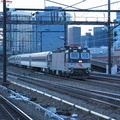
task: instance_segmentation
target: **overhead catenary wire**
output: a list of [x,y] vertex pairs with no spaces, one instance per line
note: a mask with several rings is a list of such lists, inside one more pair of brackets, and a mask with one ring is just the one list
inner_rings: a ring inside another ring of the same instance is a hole
[[[77,9],[78,9],[80,8],[72,7],[83,2],[84,2],[88,0],[83,0],[74,4],[69,6],[70,5],[67,5],[60,3],[49,0],[45,0],[47,1],[55,3],[61,5],[66,6],[67,7],[63,8],[62,9],[65,9],[69,7]],[[60,7],[59,9],[52,10],[51,12],[54,12],[61,11],[61,9]],[[52,13],[46,13],[48,14],[44,14],[44,15],[48,15]],[[42,15],[41,14],[41,16],[42,16]]]
[[[66,8],[70,7],[75,9],[79,9],[81,8],[73,7],[74,6],[81,3],[86,1],[87,0],[83,0],[79,2],[69,6],[69,5],[64,4],[50,0],[45,0],[56,4],[62,5],[67,7]],[[65,8],[64,7],[64,9],[65,9]]]
[[[69,6],[70,5],[62,4],[62,3],[59,3],[51,0],[45,0],[56,4],[63,5],[63,6],[67,6],[65,8],[62,9],[65,9],[69,7],[73,8],[73,6],[77,5],[77,4],[80,4],[80,3],[86,2],[86,0],[83,0],[79,2]],[[91,8],[88,8],[86,10],[89,10],[94,8],[98,8],[98,7],[107,6],[108,4],[104,4],[100,6],[92,7]],[[61,9],[57,9],[57,10],[56,9],[50,12],[61,11]],[[119,3],[120,1],[112,2],[111,4]],[[76,9],[80,10],[80,8],[74,7]],[[85,15],[86,13],[83,14],[83,15],[80,16],[82,16]],[[47,14],[50,14],[50,13],[47,13]],[[87,11],[86,12],[87,12]],[[46,14],[45,14],[46,15]],[[84,23],[83,24],[84,24]]]
[[[89,8],[87,8],[88,10],[97,8],[105,6],[108,6],[108,4],[104,4],[102,5]],[[115,4],[120,2],[120,1],[118,1],[110,3],[110,5]]]

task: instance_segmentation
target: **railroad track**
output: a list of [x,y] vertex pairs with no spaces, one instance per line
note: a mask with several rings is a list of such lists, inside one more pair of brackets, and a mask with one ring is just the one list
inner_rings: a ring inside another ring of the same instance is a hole
[[[69,81],[73,81],[78,83],[79,84],[83,83],[84,84],[92,85],[105,88],[116,90],[120,90],[120,76],[111,75],[99,73],[91,73],[91,74],[88,79],[83,80],[77,79],[67,78],[59,76],[57,76],[49,74],[45,74],[47,76],[49,76],[55,78],[61,79],[67,81],[65,80]],[[37,76],[40,74],[44,74],[43,73],[36,72],[35,74],[34,72],[35,76]]]
[[[87,82],[86,81],[93,83],[97,83],[104,84],[110,86],[108,85],[116,87],[120,87],[120,76],[115,75],[111,75],[102,73],[91,73],[88,79],[82,80],[83,81]],[[82,81],[78,79],[67,78],[59,76],[57,76],[49,74],[45,74],[45,75],[58,78],[61,78],[65,80],[74,81],[72,80],[79,82],[77,81]],[[40,73],[38,72],[34,74],[38,75]]]
[[31,118],[21,110],[9,101],[1,95],[0,96],[0,119],[3,120],[3,119],[6,120],[34,120]]
[[30,84],[34,84],[34,85],[46,88],[52,90],[65,94],[66,94],[73,97],[80,99],[83,99],[93,103],[93,102],[97,104],[99,103],[115,108],[120,108],[120,95],[118,94],[105,92],[101,91],[86,89],[71,86],[63,84],[50,81],[40,79],[31,77],[29,76],[22,76],[18,74],[11,73],[11,75],[16,76],[18,81],[19,80],[26,82]]
[[[16,78],[14,79],[18,80],[16,81],[17,83],[19,79],[20,80],[24,82],[21,83],[26,82],[28,84],[32,84],[36,86],[41,87],[47,88],[51,90],[57,91],[61,93],[68,94],[66,95],[71,96],[75,98],[76,96],[76,98],[85,100],[94,104],[99,104],[98,106],[100,105],[101,107],[101,105],[105,107],[106,109],[106,105],[111,107],[111,110],[113,107],[113,110],[120,107],[119,106],[119,105],[113,102],[112,104],[111,101],[114,101],[117,97],[118,103],[119,101],[119,96],[118,94],[114,94],[105,92],[104,93],[101,91],[88,90],[88,91],[87,90],[83,91],[82,87],[81,90],[80,89],[78,93],[78,88],[74,87],[76,88],[71,89],[71,88],[72,87],[67,85],[67,88],[66,85],[49,81],[40,79],[31,77],[29,76],[22,75],[22,76],[18,74],[10,73],[9,72],[8,77]],[[95,93],[97,95],[98,93],[98,96],[95,97],[95,95],[94,97]],[[93,94],[94,94],[94,95],[91,95],[89,92],[91,92]],[[101,99],[103,100],[98,99],[101,95]],[[102,97],[104,96],[107,97],[103,99]],[[87,91],[88,93],[88,97],[86,93]],[[110,119],[114,119],[112,118],[110,117]],[[74,80],[77,81],[78,83],[78,80]],[[72,80],[71,78],[70,82]],[[93,98],[90,97],[93,96]],[[105,100],[106,98],[107,102]],[[86,81],[81,81],[84,82]],[[70,88],[70,91],[67,90],[69,90]],[[45,82],[47,81],[47,83]],[[37,74],[36,75],[37,77]],[[51,85],[52,84],[54,85]],[[60,85],[62,86],[59,86]],[[74,91],[76,92],[73,92]]]
[[[77,79],[67,78],[59,76],[57,76],[49,74],[44,74],[51,77],[60,79],[70,81],[76,81],[74,82],[89,84],[94,85],[99,87],[99,86],[108,88],[111,89],[109,88],[115,89],[115,90],[120,88],[120,76],[111,75],[99,73],[91,73],[91,75],[89,76],[90,77],[84,80]],[[39,75],[39,72],[37,72],[33,74],[35,74],[35,76],[37,76]]]
[[[103,73],[92,72],[89,77],[89,79],[86,79],[85,82],[87,81],[92,83],[89,84],[96,83],[106,85],[116,87],[118,87],[116,88],[120,87],[120,76],[115,75],[111,75]],[[79,81],[79,80],[67,78],[62,77],[49,74],[45,74],[48,76],[52,77],[61,78],[67,80],[68,80],[71,81],[69,80]],[[40,72],[31,71],[32,72],[31,73],[27,70],[26,72],[26,69],[21,69],[24,71],[28,74],[29,74],[30,73],[30,74],[32,73],[33,75],[33,72],[35,76],[36,76],[40,75],[38,73]],[[13,68],[15,68],[14,66]]]
[[111,83],[116,83],[120,85],[120,76],[118,75],[112,75],[100,73],[91,73],[90,78],[94,78],[100,81],[105,81]]

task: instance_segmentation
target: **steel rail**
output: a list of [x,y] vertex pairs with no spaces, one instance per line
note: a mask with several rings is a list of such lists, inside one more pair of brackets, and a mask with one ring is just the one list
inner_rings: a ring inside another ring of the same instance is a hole
[[87,79],[88,81],[101,83],[104,84],[110,85],[118,87],[120,87],[120,76],[110,75],[98,73],[92,73],[89,77],[89,79]]
[[[24,120],[22,119],[27,120],[34,120],[31,118],[25,113],[12,103],[4,97],[1,95],[0,96],[1,101],[2,99],[1,106],[6,113],[11,119],[12,120],[16,120],[16,117],[18,117],[17,120],[19,117],[20,120]],[[14,115],[12,115],[14,114],[9,111],[11,110],[15,112],[13,113],[17,113]],[[8,108],[9,106],[9,110]],[[6,105],[7,105],[7,106],[6,107]]]
[[[98,95],[98,93],[93,93],[93,91],[89,91],[84,89],[83,91],[83,89],[70,86],[62,84],[49,81],[47,81],[40,79],[27,76],[21,76],[17,74],[16,74],[17,77],[18,75],[18,80],[22,80],[26,82],[31,84],[31,83],[35,85],[44,87],[48,89],[53,90],[60,92],[64,94],[68,94],[69,95],[77,98],[81,98],[90,101],[88,100],[92,101],[93,101],[93,100],[98,102],[100,103],[104,103],[104,104],[118,108],[120,108],[120,105],[117,103],[120,103],[120,99],[118,98],[117,100],[117,95],[115,98],[110,96],[105,95],[101,95],[105,93],[100,93],[100,90]],[[30,80],[31,78],[31,82]],[[40,81],[40,85],[39,83]],[[13,74],[15,75],[14,73]],[[114,102],[115,101],[117,102]]]
[[2,111],[4,111],[6,115],[7,115],[9,119],[14,120],[15,120],[15,119],[11,113],[4,107],[5,106],[1,104],[0,106],[2,107]]
[[[28,90],[35,92],[42,95],[51,99],[56,100],[63,103],[68,105],[72,107],[73,109],[73,107],[81,111],[81,110],[85,112],[86,113],[87,111],[88,115],[90,114],[98,117],[103,119],[110,120],[115,120],[117,119],[109,116],[107,116],[105,115],[92,110],[86,108],[78,105],[70,102],[63,99],[61,99],[55,96],[49,94],[42,91],[40,91],[36,89],[29,87],[25,85],[14,82],[11,83],[13,84],[20,87],[25,89]],[[39,108],[39,106],[41,110],[41,106],[35,103],[31,102],[31,104],[33,104]],[[18,93],[17,94],[18,96]]]

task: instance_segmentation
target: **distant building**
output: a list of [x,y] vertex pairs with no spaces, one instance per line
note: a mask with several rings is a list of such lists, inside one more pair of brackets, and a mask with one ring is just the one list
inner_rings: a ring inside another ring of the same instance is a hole
[[81,35],[82,46],[85,47],[90,47],[88,48],[94,47],[93,35],[92,37],[91,33],[86,33],[86,35],[82,36]]
[[107,32],[102,28],[104,27],[94,27],[94,32],[93,39],[94,47],[107,46],[108,44],[108,37]]
[[93,30],[93,36],[92,34],[88,32],[88,33],[85,34],[87,35],[81,36],[82,46],[88,47],[91,48],[96,48],[97,47],[98,48],[102,46],[108,46],[108,35],[106,31],[105,31],[103,27],[94,27]]
[[[117,25],[120,23],[116,23],[113,25],[118,27],[115,27],[114,31],[113,29],[113,39],[116,40],[113,44],[115,50],[120,49],[120,25]],[[116,21],[120,22],[120,12],[118,12],[116,13],[117,19],[113,20]],[[116,36],[115,34],[116,31]]]
[[120,12],[116,12],[116,19],[120,19]]
[[[31,37],[32,25],[30,24],[8,24],[7,27],[7,48],[8,50],[17,54],[18,53],[27,53],[31,52]],[[22,22],[26,21],[30,21],[31,19],[31,15],[30,13],[14,11],[14,12],[9,13],[9,17],[8,18],[13,21],[22,21]]]
[[[120,49],[120,26],[116,27],[113,31],[113,39],[115,40],[113,44],[115,50]],[[117,35],[115,37],[114,35],[115,31]],[[116,20],[120,20],[120,19],[116,19]]]
[[[32,29],[33,31],[37,31],[38,32],[33,32],[32,39],[32,51],[34,52],[45,51],[54,50],[60,47],[63,47],[64,45],[64,39],[61,38],[64,38],[64,25],[58,25],[60,24],[52,25],[45,25],[35,24],[37,25],[32,25]],[[32,19],[35,21],[45,21],[52,22],[56,21],[59,22],[63,20],[64,18],[64,13],[58,10],[63,8],[59,7],[47,7],[44,9],[55,9],[55,11],[51,11],[39,12],[36,13],[34,18]]]
[[81,46],[82,45],[81,38],[81,27],[72,27],[68,29],[68,46]]

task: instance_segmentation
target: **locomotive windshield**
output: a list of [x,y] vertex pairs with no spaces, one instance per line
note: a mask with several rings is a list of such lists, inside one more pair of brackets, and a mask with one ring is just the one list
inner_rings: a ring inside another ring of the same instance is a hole
[[[77,52],[71,52],[70,55],[70,59],[81,59],[79,58],[85,59],[89,59],[89,53],[85,52],[80,53],[80,54]],[[80,56],[81,56],[81,57],[80,58]]]
[[77,52],[71,52],[70,54],[70,58],[73,59],[79,59],[79,53]]
[[70,49],[68,53],[68,56],[66,56],[66,61],[70,62],[71,63],[78,63],[79,61],[87,63],[91,61],[89,61],[90,59],[90,51],[86,49],[77,49],[73,48],[75,49]]
[[82,52],[81,54],[81,58],[84,59],[89,59],[89,53],[85,52]]

